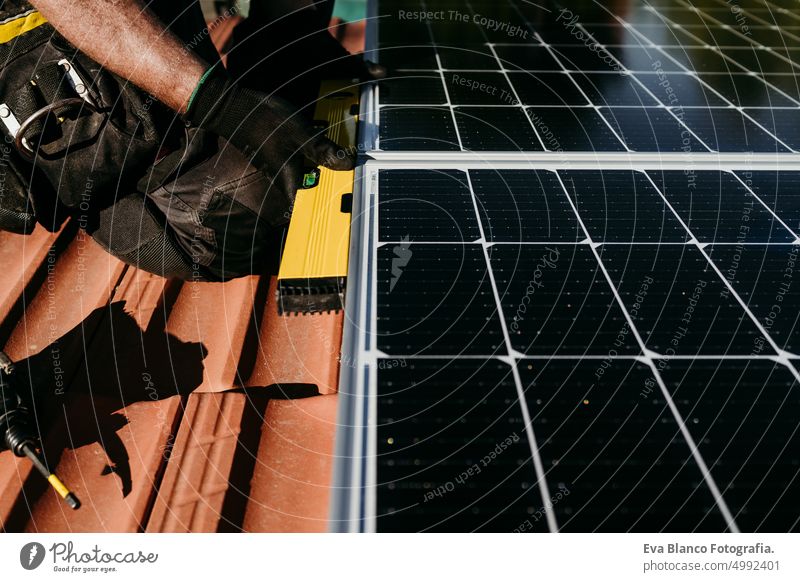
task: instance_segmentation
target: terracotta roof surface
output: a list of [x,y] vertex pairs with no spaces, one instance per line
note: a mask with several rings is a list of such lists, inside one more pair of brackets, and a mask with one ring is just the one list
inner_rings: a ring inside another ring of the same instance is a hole
[[335,388],[336,356],[320,347],[340,343],[341,314],[278,317],[272,276],[242,278],[223,284],[187,283],[166,280],[124,265],[106,253],[90,239],[68,225],[58,236],[39,230],[29,237],[0,234],[0,249],[16,284],[5,286],[0,294],[3,346],[33,387],[47,461],[85,504],[79,511],[70,511],[29,464],[6,451],[0,454],[0,520],[7,531],[110,531],[325,530],[336,396],[309,396]]

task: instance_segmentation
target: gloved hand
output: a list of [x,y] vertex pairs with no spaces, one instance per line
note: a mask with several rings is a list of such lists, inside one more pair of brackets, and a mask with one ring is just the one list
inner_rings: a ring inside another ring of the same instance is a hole
[[[378,81],[387,77],[388,71],[384,65],[363,59],[360,54],[352,54],[328,31],[327,24],[316,20],[317,30],[310,28],[302,32],[301,38],[293,39],[288,43],[290,48],[305,55],[314,55],[316,59],[313,71],[319,78],[337,79],[356,78],[362,81]],[[338,30],[343,23],[330,30]],[[305,26],[311,26],[309,18]],[[278,23],[283,25],[283,19]]]
[[190,101],[183,118],[192,125],[223,137],[244,154],[254,166],[262,171],[271,184],[265,199],[265,214],[275,226],[288,221],[296,192],[302,181],[305,157],[315,164],[338,170],[348,170],[354,167],[356,156],[354,151],[341,148],[317,130],[291,105],[283,99],[240,87],[222,75],[215,75],[211,72],[201,80]]
[[299,106],[305,106],[316,101],[321,79],[358,79],[362,81],[376,81],[388,76],[386,68],[382,65],[363,60],[362,56],[351,54],[329,32],[327,18],[315,9],[309,8],[290,13],[272,20],[251,10],[250,16],[235,27],[233,35],[233,49],[227,53],[227,68],[232,77],[244,85],[271,94],[276,93]]

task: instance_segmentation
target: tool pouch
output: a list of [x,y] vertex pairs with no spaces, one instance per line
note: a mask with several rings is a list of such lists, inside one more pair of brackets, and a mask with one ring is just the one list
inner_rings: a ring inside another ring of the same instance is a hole
[[[16,202],[8,207],[0,197],[0,228],[21,232],[30,232],[33,213],[46,226],[57,227],[57,220],[42,220],[41,209],[49,214],[55,202],[80,213],[112,204],[117,191],[132,186],[154,161],[165,140],[173,115],[160,103],[127,81],[111,73],[73,47],[41,18],[38,12],[32,10],[19,16],[13,21],[0,22],[0,128],[11,151],[3,159],[14,178],[5,180],[3,193]],[[43,181],[49,184],[50,189],[38,187]],[[9,32],[9,24],[15,25]]]

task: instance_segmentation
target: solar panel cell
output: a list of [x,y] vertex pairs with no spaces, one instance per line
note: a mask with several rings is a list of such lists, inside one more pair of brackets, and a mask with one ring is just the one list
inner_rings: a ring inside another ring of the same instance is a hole
[[[446,241],[451,242],[471,242],[480,238],[471,195],[466,179],[466,174],[462,172],[421,170],[385,170],[379,174],[380,199],[379,214],[379,235],[381,241],[400,243],[403,239],[420,242]],[[415,221],[408,221],[409,216],[415,217]]]
[[636,82],[634,78],[626,74],[610,73],[596,73],[580,74],[576,73],[571,75],[595,106],[630,106],[639,107],[655,106],[659,103],[640,85]]
[[410,73],[396,74],[382,82],[380,88],[380,98],[382,103],[388,105],[405,105],[409,104],[430,105],[447,105],[447,99],[440,76],[434,72],[416,72]]
[[781,109],[773,108],[771,109],[747,109],[743,111],[751,117],[763,127],[795,151],[800,151],[800,109]]
[[758,77],[746,74],[706,74],[701,78],[714,89],[737,107],[796,107],[798,104],[768,86]]
[[538,137],[522,109],[514,107],[462,107],[454,110],[457,123],[464,149],[474,151],[541,151],[542,147]]
[[530,355],[578,355],[583,354],[606,355],[611,349],[620,354],[637,354],[640,350],[625,324],[624,317],[590,249],[583,245],[498,245],[490,248],[490,257],[512,346],[519,352]]
[[562,67],[546,47],[538,45],[510,46],[500,46],[493,47],[501,63],[506,69],[513,70],[518,70],[539,71],[543,72],[562,71]]
[[694,152],[705,152],[709,149],[674,115],[665,109],[655,108],[643,108],[605,107],[598,110],[613,128],[630,150],[640,152],[683,152],[687,154]]
[[701,107],[723,106],[727,103],[722,98],[700,82],[697,77],[691,74],[674,72],[666,73],[655,72],[651,73],[642,72],[635,74],[636,79],[648,89],[663,104],[668,106]]
[[454,71],[449,71],[443,75],[445,83],[452,104],[457,105],[514,105],[515,101],[511,88],[503,74],[499,73],[493,73]]
[[738,172],[737,174],[758,197],[765,204],[776,213],[796,235],[800,230],[800,180],[800,172],[794,171],[761,171],[759,172]]
[[526,110],[546,146],[547,151],[625,151],[625,147],[596,110],[588,108],[542,107],[533,107]]
[[584,237],[579,224],[558,180],[554,173],[545,171],[513,170],[471,170],[469,174],[476,198],[486,240],[492,242],[555,242],[559,241],[574,242]]
[[[724,57],[718,49],[712,48],[691,48],[682,47],[678,48],[663,48],[663,52],[691,72],[702,73],[722,73],[741,72],[743,68],[738,66],[731,60]],[[669,59],[661,59],[662,63],[667,63]]]
[[519,99],[523,105],[559,105],[564,106],[585,105],[590,104],[584,95],[567,74],[563,73],[509,72],[508,76],[514,88]]
[[800,102],[800,86],[796,75],[774,74],[762,74],[757,76],[764,81],[787,95],[796,102]]
[[753,151],[758,152],[789,152],[790,150],[774,139],[769,133],[738,111],[733,109],[713,108],[702,109],[696,108],[686,108],[679,111],[681,120],[714,151],[727,152]]
[[436,52],[432,46],[420,46],[402,45],[396,47],[384,46],[378,52],[378,62],[392,69],[415,70],[424,70],[428,69],[432,70],[437,69]]
[[440,59],[442,68],[449,70],[472,70],[476,69],[489,70],[493,71],[497,69],[497,61],[494,55],[488,47],[480,45],[479,46],[461,47],[452,47],[438,46],[436,49]]
[[447,108],[424,107],[385,107],[381,109],[380,144],[381,149],[397,151],[410,150],[459,150],[458,139],[450,112]]
[[379,247],[377,255],[377,268],[378,348],[389,355],[451,355],[472,354],[489,356],[506,352],[484,257],[480,245],[414,244],[410,239]]

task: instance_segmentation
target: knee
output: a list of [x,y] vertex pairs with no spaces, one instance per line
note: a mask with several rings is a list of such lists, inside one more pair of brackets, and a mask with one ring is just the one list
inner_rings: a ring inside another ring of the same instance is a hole
[[270,271],[270,266],[277,263],[277,257],[280,247],[280,239],[275,236],[274,230],[256,220],[247,220],[238,215],[235,226],[228,220],[228,228],[215,229],[218,247],[213,259],[207,268],[216,277],[223,281],[251,275],[264,273]]
[[164,225],[163,217],[158,216],[158,211],[150,206],[141,195],[135,193],[119,199],[111,206],[100,211],[88,222],[87,229],[88,234],[109,253],[125,263],[149,272],[168,278],[177,278],[185,280],[206,280],[212,277],[204,270],[198,270],[190,258],[176,242]]

